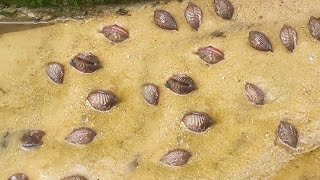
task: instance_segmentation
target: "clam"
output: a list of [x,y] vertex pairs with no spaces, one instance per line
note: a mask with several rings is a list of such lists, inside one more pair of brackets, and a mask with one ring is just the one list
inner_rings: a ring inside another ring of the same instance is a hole
[[189,2],[187,7],[185,11],[185,17],[187,21],[191,26],[193,28],[197,31],[200,26],[202,21],[202,12],[200,8],[196,5],[193,3]]
[[221,18],[228,19],[228,20],[232,18],[234,12],[234,8],[230,1],[228,0],[214,0],[214,9],[217,15],[221,17]]
[[155,10],[154,13],[154,18],[155,24],[159,27],[163,29],[170,30],[178,30],[176,21],[175,20],[170,13],[164,10]]
[[96,135],[96,132],[93,130],[89,128],[85,127],[80,127],[82,128],[74,129],[73,132],[68,135],[65,139],[67,142],[72,144],[79,145],[86,145],[92,142]]
[[185,114],[182,119],[183,124],[191,131],[195,133],[198,133],[206,131],[212,124],[213,123],[211,117],[207,114],[203,112],[190,112],[186,114]]
[[257,50],[262,51],[269,51],[273,52],[272,46],[270,41],[269,40],[266,36],[266,35],[260,32],[256,31],[251,31],[249,34],[249,42],[251,47]]
[[125,29],[122,27],[115,24],[114,25],[108,26],[104,26],[101,32],[107,38],[111,41],[114,42],[121,42],[129,38],[129,32]]
[[298,143],[298,132],[296,128],[291,124],[285,121],[281,121],[278,127],[278,137],[281,142],[285,145],[291,148],[296,148]]
[[118,98],[110,91],[97,90],[92,92],[88,95],[87,100],[91,106],[95,109],[99,111],[107,111],[111,109],[113,107],[118,103]]
[[161,158],[160,162],[165,165],[170,166],[182,166],[186,164],[188,162],[192,155],[189,151],[182,149],[175,149],[168,152],[168,153]]
[[320,40],[320,18],[316,18],[312,16],[311,15],[309,22],[309,29],[310,33],[312,36],[314,38],[318,40]]
[[42,139],[45,134],[45,132],[41,130],[30,130],[24,134],[21,140],[21,143],[22,147],[29,149],[35,148],[42,145],[43,143]]
[[94,55],[90,53],[79,53],[74,57],[73,57],[70,63],[71,67],[72,66],[79,71],[83,73],[91,73],[95,71],[100,68],[101,68],[100,62],[98,58]]
[[281,30],[279,35],[282,43],[289,51],[293,52],[293,51],[295,48],[297,44],[297,35],[296,31],[292,27],[288,25],[284,25]]
[[62,179],[60,180],[89,180],[83,176],[77,175],[73,175],[75,176],[69,176]]
[[209,64],[214,64],[219,62],[224,59],[224,53],[218,49],[211,46],[207,46],[209,47],[199,48],[196,54],[204,61]]
[[152,84],[145,84],[144,87],[143,96],[146,102],[151,105],[157,105],[158,103],[159,97],[160,95],[159,90],[157,86]]
[[179,95],[185,95],[190,93],[195,90],[196,90],[196,86],[191,77],[188,76],[184,74],[177,74],[179,75],[174,75],[168,79],[165,85],[168,88],[173,92]]
[[22,173],[18,173],[13,175],[7,180],[29,180],[28,176]]
[[64,68],[62,64],[55,62],[51,62],[47,64],[46,72],[48,77],[49,77],[51,81],[57,84],[62,84],[64,75]]
[[247,100],[255,105],[263,105],[265,102],[265,94],[260,88],[253,84],[246,82],[245,87],[245,95],[247,99]]

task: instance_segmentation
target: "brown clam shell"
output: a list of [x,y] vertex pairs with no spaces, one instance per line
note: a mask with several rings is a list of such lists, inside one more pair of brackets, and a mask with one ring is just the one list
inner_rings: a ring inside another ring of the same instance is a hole
[[163,29],[170,30],[178,30],[176,21],[175,20],[170,13],[164,10],[155,10],[154,13],[154,18],[155,24],[159,27]]
[[198,30],[199,26],[200,27],[202,20],[202,12],[200,8],[196,5],[193,3],[189,2],[187,7],[185,11],[185,17],[188,23],[190,24],[193,29]]
[[28,132],[24,134],[21,140],[21,143],[22,147],[30,149],[32,149],[42,145],[43,143],[42,139],[45,134],[45,132],[41,130],[29,130]]
[[158,104],[159,96],[160,96],[159,89],[156,85],[150,84],[145,84],[143,88],[144,88],[143,95],[144,98],[147,103],[151,105],[156,105]]
[[217,15],[221,17],[222,18],[230,20],[232,17],[234,12],[234,8],[232,4],[229,0],[214,0],[214,9]]
[[195,133],[198,133],[206,131],[213,123],[213,122],[210,116],[207,114],[203,112],[189,112],[183,116],[182,121],[187,128],[191,131]]
[[295,48],[297,44],[297,32],[292,27],[288,25],[284,25],[281,30],[279,35],[282,43],[289,51],[293,52],[293,51]]
[[174,75],[168,79],[165,85],[168,88],[173,92],[179,95],[185,95],[190,93],[195,90],[196,90],[196,86],[191,77],[188,76],[184,74],[177,74],[179,75]]
[[92,92],[88,95],[87,100],[93,108],[99,111],[107,111],[109,110],[113,107],[118,103],[118,98],[110,91],[97,90]]
[[68,135],[65,139],[67,142],[72,144],[79,145],[86,145],[93,141],[96,135],[96,132],[93,130],[89,128],[85,127],[80,127],[82,128],[74,129],[73,132]]
[[219,62],[224,59],[224,53],[218,49],[211,46],[207,46],[209,47],[199,48],[196,54],[204,61],[209,64],[214,64]]
[[62,64],[55,62],[51,62],[47,64],[46,72],[48,77],[49,77],[51,81],[52,79],[52,83],[53,82],[57,84],[61,84],[63,83],[64,73],[64,68]]
[[18,173],[13,175],[7,180],[29,180],[28,176],[22,173]]
[[165,165],[170,166],[182,166],[186,164],[188,162],[192,155],[189,151],[182,149],[173,149],[175,150],[171,150],[165,155],[161,158],[160,162]]
[[314,38],[318,40],[320,40],[320,18],[316,18],[312,16],[311,15],[309,22],[309,29],[310,33],[312,36]]
[[114,25],[108,26],[104,26],[101,32],[107,38],[111,41],[117,43],[117,42],[121,42],[129,38],[129,32],[125,29],[122,27],[115,24]]
[[245,95],[247,99],[247,100],[255,105],[263,105],[265,102],[265,94],[260,88],[253,84],[246,82],[245,87]]
[[91,73],[101,68],[101,65],[99,59],[94,55],[90,53],[80,53],[73,57],[70,63],[71,67],[72,66],[79,71],[83,73]]
[[269,51],[273,52],[272,46],[270,41],[269,40],[266,36],[266,35],[260,32],[256,31],[251,31],[249,34],[249,42],[251,47],[257,50],[261,51],[265,51],[265,52]]
[[75,176],[69,176],[62,179],[60,180],[89,180],[83,176],[77,175],[73,175]]
[[291,124],[285,121],[281,121],[278,127],[278,137],[281,143],[282,143],[287,146],[291,148],[296,148],[298,143],[298,132],[296,128]]

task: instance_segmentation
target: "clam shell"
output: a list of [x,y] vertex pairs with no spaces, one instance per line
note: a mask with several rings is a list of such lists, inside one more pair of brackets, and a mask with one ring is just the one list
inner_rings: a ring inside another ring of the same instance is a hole
[[118,103],[118,99],[111,91],[107,91],[99,90],[98,91],[94,91],[89,94],[87,98],[87,100],[91,106],[95,109],[99,111],[107,111],[109,110],[113,107]]
[[49,77],[51,81],[52,79],[52,83],[53,82],[57,84],[62,84],[63,82],[64,72],[64,68],[62,64],[55,62],[51,62],[47,64],[46,72],[48,77]]
[[312,16],[311,15],[309,22],[309,29],[310,33],[312,36],[314,38],[318,40],[320,40],[320,18],[316,18]]
[[145,84],[144,87],[143,96],[146,102],[151,105],[157,105],[158,103],[159,97],[160,95],[159,90],[157,86],[152,84]]
[[182,166],[186,164],[188,162],[192,155],[189,151],[182,149],[175,149],[168,152],[168,153],[161,158],[160,162],[165,165],[170,166]]
[[83,73],[91,73],[95,71],[100,68],[101,68],[100,62],[98,58],[94,55],[90,53],[79,53],[71,60],[70,65],[72,66],[79,71]]
[[65,138],[65,140],[69,143],[77,145],[86,145],[93,141],[96,135],[96,132],[93,130],[89,128],[83,127],[76,129]]
[[196,54],[204,61],[209,64],[214,64],[219,62],[224,59],[224,53],[218,49],[211,46],[207,46],[209,47],[199,48],[197,53]]
[[165,85],[168,88],[173,92],[179,95],[185,95],[190,93],[196,89],[196,86],[193,81],[192,78],[184,74],[177,74],[179,75],[174,75],[168,79]]
[[190,112],[186,114],[185,114],[182,119],[183,124],[191,131],[195,133],[198,133],[206,131],[212,124],[213,123],[211,117],[207,114],[203,112]]
[[42,145],[43,143],[42,139],[45,134],[45,132],[41,130],[29,130],[28,132],[24,134],[21,140],[21,143],[22,147],[29,149],[35,148]]
[[281,30],[279,35],[282,43],[289,51],[293,52],[293,51],[295,48],[297,44],[297,34],[295,30],[290,26],[286,25],[284,25]]
[[164,10],[155,10],[154,13],[154,18],[155,24],[159,27],[163,29],[170,30],[178,30],[177,25],[175,20],[170,13]]
[[232,18],[234,12],[234,8],[230,1],[228,0],[214,0],[214,9],[217,15],[221,17],[221,18],[228,19],[228,20]]
[[7,180],[29,180],[28,176],[22,173],[18,173],[13,175]]
[[121,42],[129,38],[129,32],[125,29],[122,27],[115,24],[114,25],[108,26],[104,26],[101,32],[107,38],[111,41],[114,42]]
[[265,94],[260,88],[253,84],[247,82],[245,85],[245,95],[248,101],[254,104],[255,105],[263,105],[265,102]]
[[185,17],[187,21],[191,26],[193,28],[197,31],[200,26],[202,21],[202,12],[200,8],[196,5],[193,3],[189,2],[187,7],[185,11]]
[[291,124],[285,121],[281,121],[278,127],[278,137],[281,143],[282,143],[290,148],[296,148],[298,143],[298,132],[296,128]]
[[249,34],[249,42],[251,47],[257,50],[262,51],[269,51],[273,52],[272,46],[270,41],[269,40],[266,36],[266,35],[260,32],[256,31],[251,31]]
[[83,176],[77,175],[73,175],[75,176],[69,176],[62,179],[60,180],[89,180]]

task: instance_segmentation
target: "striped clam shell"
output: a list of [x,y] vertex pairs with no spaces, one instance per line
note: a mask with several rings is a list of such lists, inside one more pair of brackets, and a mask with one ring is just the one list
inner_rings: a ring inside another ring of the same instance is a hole
[[41,146],[43,143],[42,139],[43,137],[46,133],[44,131],[40,130],[28,130],[23,136],[21,140],[21,144],[23,148],[32,149]]
[[73,57],[70,63],[70,65],[79,71],[83,73],[91,73],[101,68],[100,62],[98,58],[94,55],[90,53],[80,53]]
[[207,46],[209,47],[199,48],[196,54],[204,61],[209,64],[214,64],[219,62],[224,59],[224,53],[218,49],[211,46]]
[[11,176],[10,177],[8,180],[29,180],[28,176],[26,174],[20,173],[16,173],[18,174],[15,174]]
[[186,164],[188,162],[192,155],[189,151],[182,149],[173,149],[175,150],[171,150],[165,155],[161,158],[160,162],[165,165],[170,166],[182,166]]
[[196,86],[193,81],[192,78],[184,74],[177,74],[179,75],[174,75],[168,79],[165,85],[168,88],[173,92],[179,95],[185,95],[190,93],[195,90],[196,90]]
[[230,20],[232,17],[234,12],[234,8],[232,4],[229,0],[214,0],[214,9],[217,15],[224,19],[226,19]]
[[249,42],[251,47],[257,50],[262,51],[269,51],[273,52],[272,46],[270,41],[269,40],[266,36],[266,35],[260,32],[256,31],[251,31],[249,34]]
[[185,11],[185,17],[188,23],[190,24],[193,29],[198,30],[199,26],[200,27],[202,20],[202,12],[200,8],[196,5],[193,3],[189,2],[187,7]]
[[260,88],[253,84],[246,82],[245,87],[245,95],[247,99],[247,100],[255,105],[263,105],[265,102],[265,94]]
[[295,48],[297,44],[297,32],[292,27],[288,25],[284,25],[281,30],[279,35],[282,43],[289,51],[293,52],[293,51]]
[[282,143],[290,148],[296,148],[298,143],[298,132],[296,128],[291,124],[285,121],[281,121],[278,127],[278,137],[281,143]]
[[107,38],[111,41],[117,43],[117,42],[121,42],[129,38],[129,32],[125,29],[122,27],[115,24],[114,25],[108,26],[104,26],[101,32]]
[[77,175],[72,175],[74,176],[69,176],[62,179],[63,180],[89,180],[83,176]]
[[64,73],[64,68],[62,64],[55,62],[51,62],[47,64],[46,71],[47,75],[51,81],[55,83],[56,84],[61,84],[63,83]]
[[158,104],[159,96],[160,96],[159,89],[156,85],[150,84],[145,84],[143,87],[143,96],[146,102],[151,105],[156,105]]
[[73,132],[68,135],[65,139],[68,143],[78,145],[86,145],[93,141],[96,135],[96,132],[93,130],[89,128],[85,127],[83,127],[73,130]]
[[203,132],[207,130],[213,123],[213,122],[210,116],[207,114],[203,112],[190,112],[186,114],[185,114],[182,119],[183,124],[192,132],[197,133]]
[[88,95],[87,100],[92,107],[96,110],[101,111],[107,111],[111,109],[113,107],[118,103],[118,99],[111,91],[107,91],[99,90],[98,91],[94,91],[92,92]]
[[314,38],[318,40],[320,40],[320,18],[316,18],[312,16],[311,15],[309,22],[309,29],[310,33],[312,36]]
[[178,30],[176,21],[175,20],[170,13],[164,10],[155,10],[154,13],[154,18],[155,24],[159,27],[163,29],[170,30]]

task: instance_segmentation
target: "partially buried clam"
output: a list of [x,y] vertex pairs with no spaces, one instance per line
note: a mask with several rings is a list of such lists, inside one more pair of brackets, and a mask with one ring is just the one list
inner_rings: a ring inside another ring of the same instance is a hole
[[170,30],[178,30],[177,24],[175,20],[170,13],[164,10],[155,10],[154,13],[154,18],[155,24],[159,27],[163,29]]
[[202,12],[200,8],[196,5],[193,3],[189,2],[187,7],[185,11],[185,17],[188,23],[190,24],[193,29],[198,30],[199,26],[200,27],[202,20]]
[[96,132],[93,130],[89,128],[85,127],[81,127],[81,128],[76,129],[65,138],[66,141],[72,144],[79,145],[86,145],[93,141],[96,135]]
[[273,51],[271,43],[265,34],[262,33],[257,31],[252,31],[250,32],[249,33],[249,43],[251,47],[257,50],[262,51],[269,51],[273,52]]
[[165,155],[161,158],[160,162],[165,165],[170,166],[182,166],[186,164],[188,162],[192,155],[189,151],[182,149],[173,149],[175,150],[171,150]]
[[121,42],[129,38],[129,32],[125,29],[122,27],[115,24],[114,25],[108,26],[104,26],[101,32],[107,38],[111,41],[114,42]]
[[41,146],[43,143],[42,139],[45,134],[45,132],[41,130],[28,130],[23,136],[21,140],[21,143],[22,147],[29,149],[32,149]]
[[312,36],[314,38],[318,40],[320,40],[320,18],[316,18],[312,16],[311,18],[310,16],[309,25],[309,29],[310,33]]
[[246,99],[250,102],[255,105],[263,105],[265,102],[265,93],[257,86],[251,83],[246,82],[245,87],[245,93]]
[[214,64],[219,62],[224,59],[224,53],[218,49],[211,46],[206,47],[200,48],[199,48],[197,52],[196,53],[202,60],[209,64]]
[[214,9],[217,15],[221,17],[221,18],[228,19],[228,20],[232,18],[234,12],[234,8],[232,4],[229,0],[214,0]]
[[71,59],[70,65],[72,66],[79,71],[83,73],[91,73],[101,68],[101,65],[99,60],[96,56],[91,53],[79,53]]
[[69,176],[62,179],[60,180],[89,180],[83,176],[77,175],[72,175],[74,176]]
[[52,79],[52,83],[53,82],[57,84],[61,84],[63,82],[64,72],[64,68],[62,64],[55,62],[51,62],[47,64],[46,72],[48,77],[49,77],[51,81]]
[[11,176],[10,177],[8,180],[29,180],[28,176],[22,173],[19,173],[15,174]]
[[297,44],[297,32],[292,27],[288,25],[284,25],[281,30],[279,35],[282,43],[289,51],[293,52],[293,51],[295,48]]
[[111,109],[113,107],[118,103],[118,99],[111,91],[107,91],[99,90],[98,91],[94,91],[92,92],[88,95],[87,100],[92,107],[96,110],[101,111],[107,111]]
[[188,76],[184,74],[177,74],[179,75],[174,75],[168,79],[165,85],[168,88],[173,92],[179,95],[185,95],[190,93],[195,90],[196,90],[196,86],[191,77]]
[[159,97],[160,95],[159,90],[157,86],[152,84],[145,84],[143,87],[143,96],[146,102],[151,105],[157,105],[158,103]]
[[183,124],[191,131],[195,133],[198,133],[206,131],[212,124],[213,123],[211,118],[207,113],[201,112],[188,112],[190,113],[185,114],[182,119]]
[[291,124],[285,121],[281,121],[278,127],[278,137],[281,143],[282,143],[290,148],[296,148],[298,143],[298,132],[296,128]]

